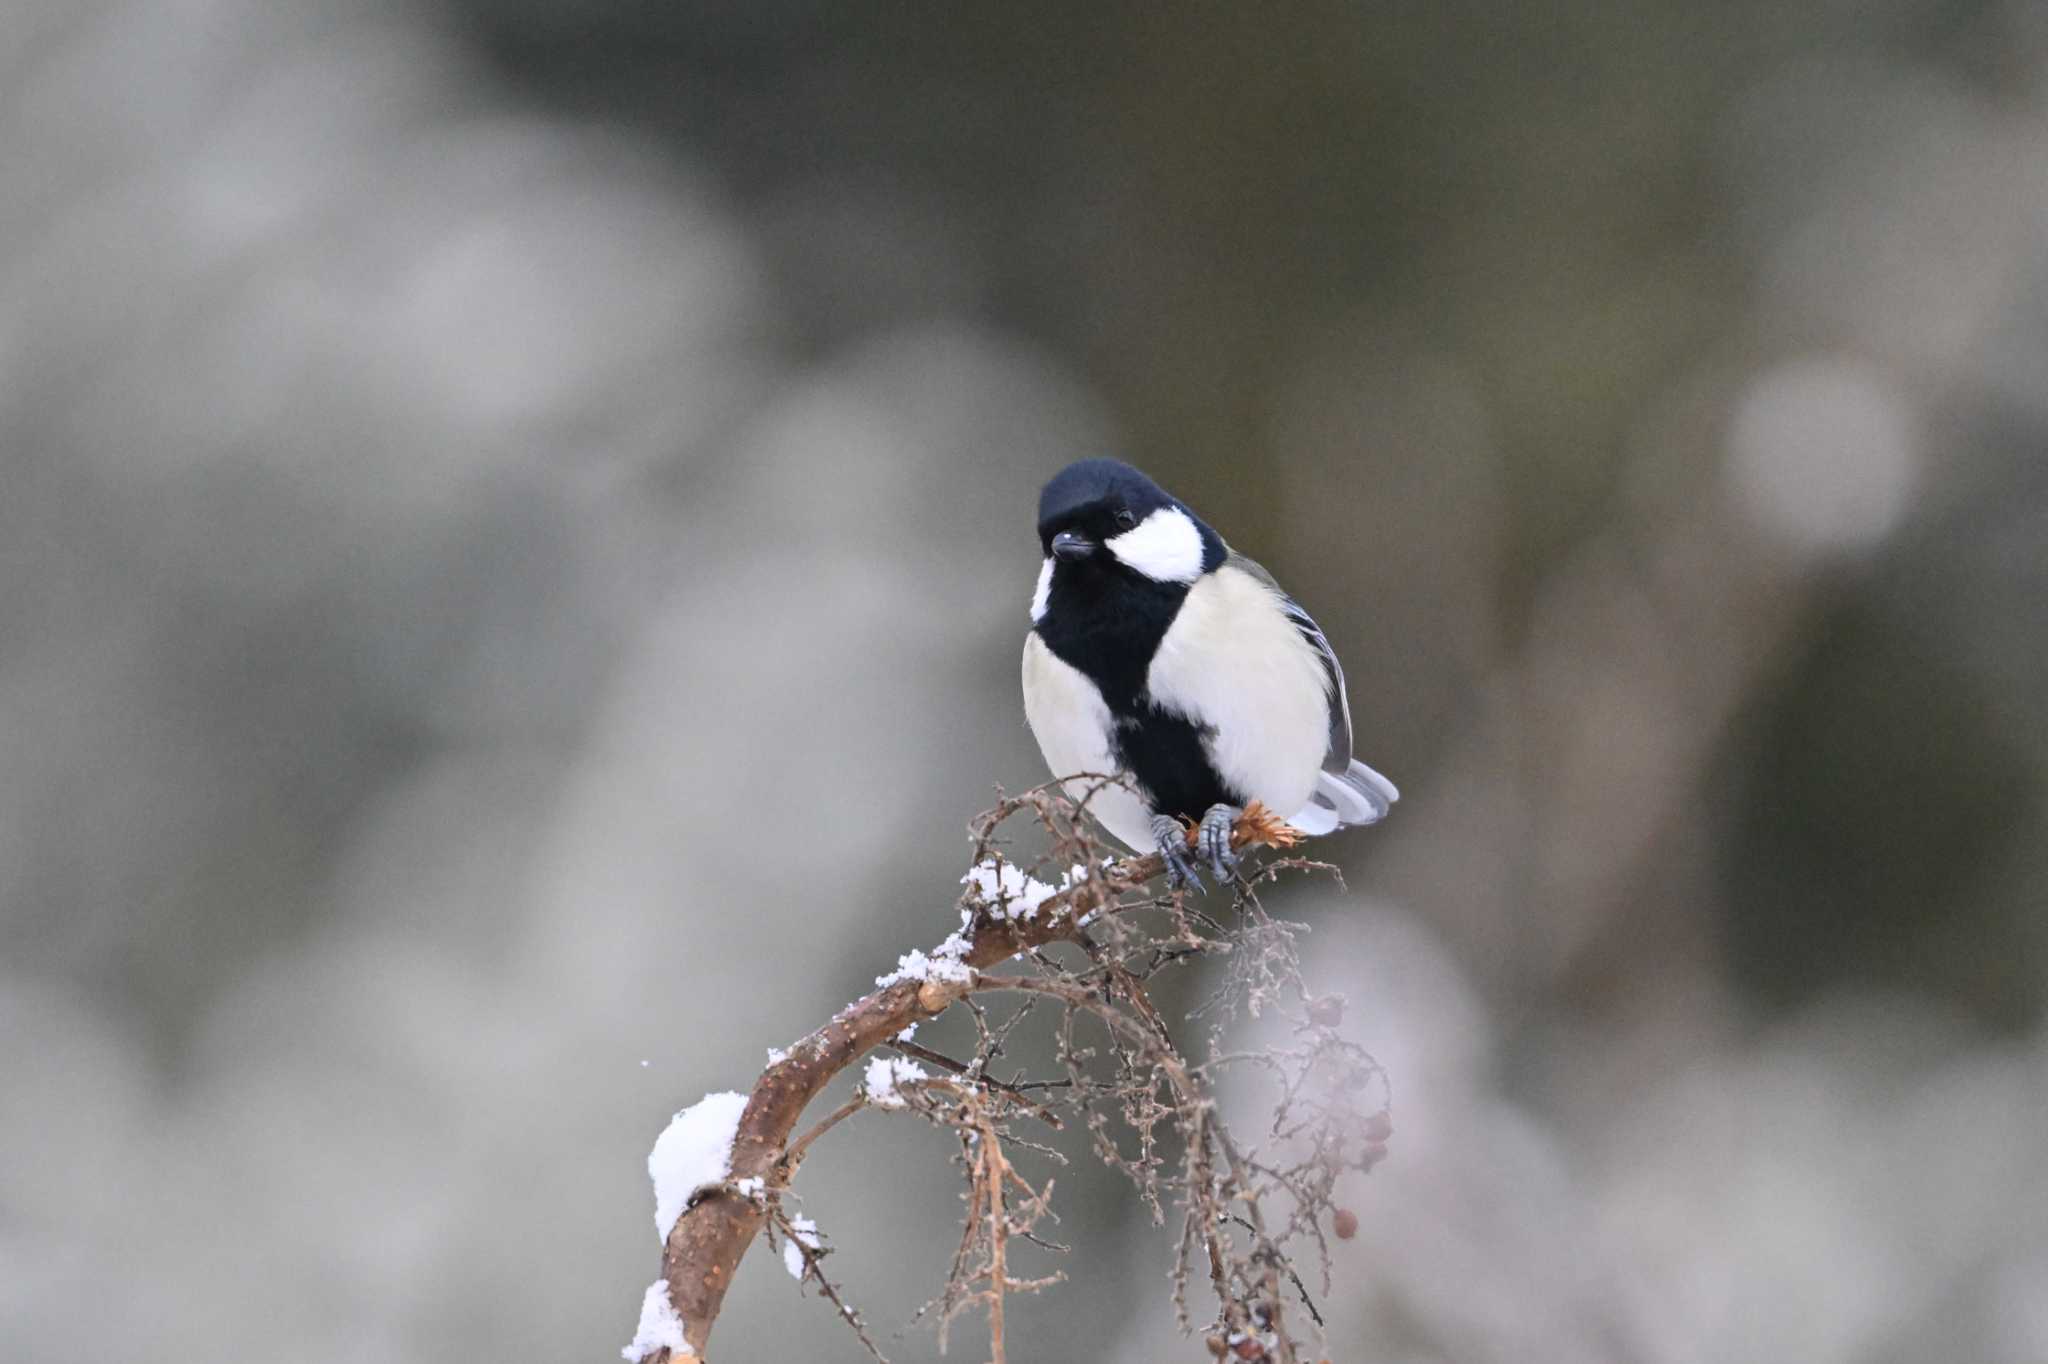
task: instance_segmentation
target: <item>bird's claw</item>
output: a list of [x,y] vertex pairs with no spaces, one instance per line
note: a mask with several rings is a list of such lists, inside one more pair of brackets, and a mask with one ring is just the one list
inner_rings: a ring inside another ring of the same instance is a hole
[[1239,807],[1218,803],[1205,812],[1199,824],[1197,838],[1199,854],[1219,885],[1229,881],[1238,869],[1239,859],[1231,847],[1232,832],[1236,822],[1243,812]]
[[1186,829],[1177,819],[1168,815],[1155,815],[1152,821],[1152,830],[1158,852],[1165,864],[1168,887],[1174,891],[1188,885],[1199,890],[1204,888],[1195,862],[1189,852]]

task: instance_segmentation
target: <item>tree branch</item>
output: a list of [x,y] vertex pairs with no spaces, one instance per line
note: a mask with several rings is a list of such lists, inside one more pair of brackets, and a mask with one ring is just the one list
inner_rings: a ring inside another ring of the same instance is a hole
[[[737,1127],[726,1184],[709,1190],[677,1219],[665,1243],[661,1273],[684,1328],[686,1349],[678,1354],[660,1350],[649,1358],[681,1364],[701,1358],[741,1259],[764,1225],[769,1199],[749,1198],[731,1186],[758,1177],[770,1193],[785,1188],[812,1141],[863,1105],[858,1099],[845,1105],[795,1142],[791,1136],[803,1112],[832,1080],[873,1049],[890,1043],[909,1026],[940,1015],[974,989],[1018,989],[1016,978],[982,976],[989,967],[1058,942],[1080,940],[1082,923],[1119,911],[1118,897],[1146,886],[1165,871],[1161,857],[1152,853],[1103,867],[1039,903],[1035,912],[1011,916],[983,905],[963,931],[965,949],[956,956],[962,978],[905,979],[873,991],[800,1040],[762,1073],[752,1089]],[[1256,805],[1239,820],[1232,837],[1232,848],[1291,846],[1295,832]],[[1004,806],[996,818],[1030,804],[1056,838],[1075,840],[1070,812],[1038,792]],[[1221,1293],[1222,1252],[1213,1223],[1204,1231]],[[1168,1050],[1181,1099],[1194,1102],[1181,1062]],[[1187,1159],[1207,1164],[1210,1143],[1201,1140]],[[1039,1104],[1003,1086],[994,1086],[1035,1111]],[[923,1048],[906,1048],[935,1061]],[[984,848],[994,822],[984,828]]]

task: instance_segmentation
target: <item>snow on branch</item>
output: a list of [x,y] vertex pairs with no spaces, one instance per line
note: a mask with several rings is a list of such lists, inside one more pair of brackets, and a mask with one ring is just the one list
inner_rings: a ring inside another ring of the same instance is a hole
[[665,1352],[673,1357],[686,1349],[684,1326],[670,1299],[670,1285],[664,1280],[656,1280],[645,1291],[641,1313],[634,1337],[620,1353],[631,1364],[639,1364],[651,1356]]
[[655,1222],[658,1240],[665,1244],[684,1208],[700,1190],[723,1182],[728,1176],[731,1151],[748,1097],[731,1091],[707,1095],[696,1104],[676,1113],[649,1153],[648,1167],[656,1198]]
[[[1077,808],[1049,786],[1003,800],[975,822],[976,856],[963,881],[959,928],[933,948],[909,952],[866,994],[786,1050],[777,1050],[749,1093],[715,1093],[678,1113],[649,1156],[664,1247],[661,1277],[649,1290],[628,1360],[670,1364],[699,1362],[741,1258],[764,1228],[790,1273],[828,1299],[873,1358],[883,1359],[864,1322],[822,1267],[834,1248],[814,1222],[784,1209],[792,1181],[815,1142],[864,1109],[903,1111],[952,1133],[969,1209],[948,1280],[925,1310],[944,1334],[963,1312],[986,1317],[994,1364],[1006,1361],[1005,1298],[1053,1286],[1063,1274],[1017,1275],[1018,1247],[1033,1259],[1067,1249],[1051,1239],[1053,1181],[1019,1166],[1065,1163],[1044,1135],[1079,1128],[1094,1157],[1125,1175],[1157,1221],[1176,1210],[1180,1227],[1172,1292],[1183,1331],[1202,1331],[1213,1355],[1297,1364],[1323,1324],[1302,1268],[1330,1292],[1329,1236],[1354,1235],[1356,1216],[1337,1205],[1338,1183],[1383,1159],[1391,1129],[1386,1075],[1366,1051],[1341,1037],[1342,1000],[1309,994],[1294,947],[1302,927],[1266,915],[1256,889],[1286,871],[1334,869],[1287,855],[1237,877],[1227,904],[1148,890],[1165,869],[1157,854],[1110,861]],[[1159,971],[1211,956],[1222,959],[1222,988],[1199,1012],[1208,1029],[1199,1053],[1185,1051],[1151,1001],[1146,982]],[[1271,1126],[1248,1141],[1230,1132],[1217,1114],[1213,1087],[1224,1070],[1247,1070],[1270,1081],[1275,1098]],[[1055,1043],[1059,1069],[1051,1078],[991,1074],[1013,1030],[1041,1027]],[[962,1060],[911,1041],[916,1025],[960,1005],[972,1020],[976,1047]],[[1291,1043],[1243,1053],[1223,1047],[1230,1023],[1271,1010],[1292,1024]],[[1233,848],[1289,848],[1298,836],[1257,805],[1233,829]],[[830,1081],[865,1060],[854,1095],[801,1133],[797,1123]],[[1009,857],[1004,827],[1016,820],[1049,846],[1028,871]],[[1215,1306],[1198,1311],[1189,1300],[1198,1281]]]

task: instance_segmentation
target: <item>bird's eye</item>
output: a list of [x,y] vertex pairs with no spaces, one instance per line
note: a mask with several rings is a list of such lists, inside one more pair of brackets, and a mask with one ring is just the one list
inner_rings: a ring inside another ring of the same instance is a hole
[[1113,519],[1116,525],[1123,530],[1132,529],[1137,523],[1137,516],[1129,508],[1119,508],[1114,514]]

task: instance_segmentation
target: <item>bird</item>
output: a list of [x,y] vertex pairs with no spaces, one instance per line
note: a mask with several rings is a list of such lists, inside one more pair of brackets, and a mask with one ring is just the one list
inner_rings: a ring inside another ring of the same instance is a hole
[[[1231,549],[1207,523],[1141,471],[1117,459],[1089,458],[1070,464],[1043,486],[1036,527],[1042,553],[1021,664],[1025,718],[1056,781],[1110,833],[1134,850],[1161,854],[1171,888],[1202,885],[1196,856],[1220,886],[1238,870],[1230,832],[1244,808],[1256,800],[1302,833],[1315,835],[1383,820],[1400,794],[1391,781],[1356,758],[1344,674],[1326,634],[1261,565]],[[1196,858],[1189,855],[1188,826],[1195,827]]]

